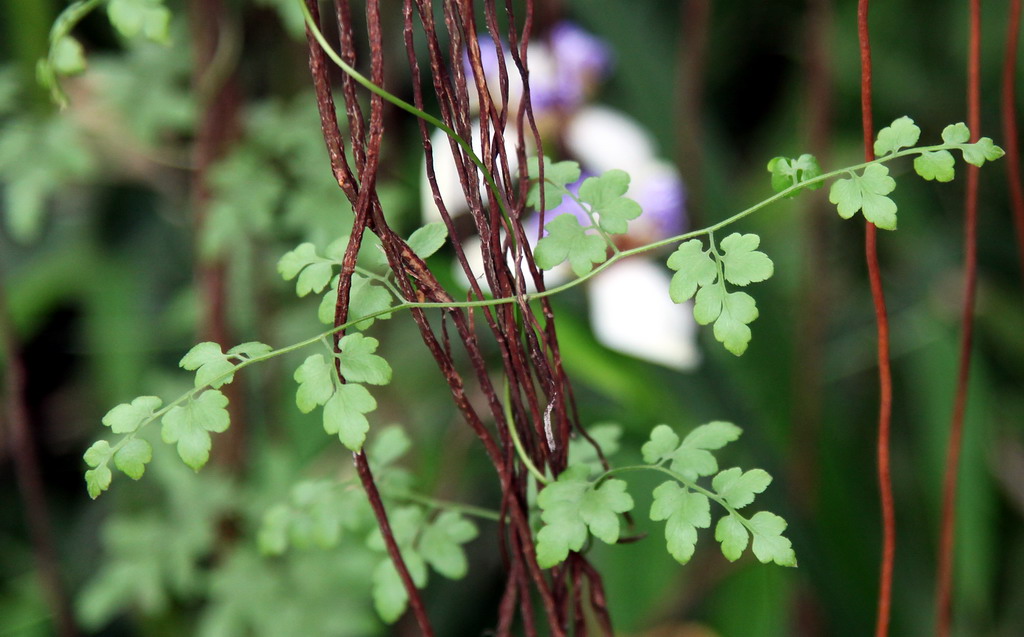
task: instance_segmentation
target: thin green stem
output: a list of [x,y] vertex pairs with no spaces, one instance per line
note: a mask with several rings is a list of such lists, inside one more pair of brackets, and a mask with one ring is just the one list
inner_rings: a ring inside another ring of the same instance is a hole
[[503,406],[510,438],[520,459],[534,477],[542,484],[547,485],[550,481],[536,466],[526,452],[518,435],[512,415],[511,411],[510,392],[510,383],[506,376],[503,382],[504,388],[504,402]]
[[450,510],[467,515],[496,522],[502,520],[499,512],[489,509],[435,498],[414,492],[401,490],[385,491],[383,495],[388,498],[418,503],[436,509]]
[[618,254],[620,251],[611,237],[609,233],[602,228],[593,211],[592,207],[588,207],[582,200],[566,188],[561,189],[586,213],[592,224],[592,226],[600,234],[607,244],[612,250],[614,254]]

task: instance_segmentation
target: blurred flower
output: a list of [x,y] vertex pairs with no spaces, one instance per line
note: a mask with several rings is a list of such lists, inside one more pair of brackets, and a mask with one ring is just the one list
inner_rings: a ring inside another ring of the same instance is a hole
[[[543,139],[558,140],[565,157],[580,162],[582,178],[568,188],[575,193],[584,179],[614,169],[624,170],[632,176],[627,196],[637,201],[645,212],[630,224],[629,234],[614,237],[621,247],[634,247],[679,234],[686,228],[685,191],[680,175],[672,164],[658,157],[653,137],[634,119],[609,107],[587,103],[612,67],[612,56],[607,44],[573,23],[563,22],[553,26],[546,39],[530,42],[528,56],[532,108]],[[671,303],[668,292],[670,277],[663,267],[642,257],[634,257],[612,265],[589,282],[590,316],[595,337],[607,347],[676,369],[689,369],[699,364],[693,319],[687,309]],[[446,209],[454,217],[467,211],[466,204],[448,139],[438,130],[431,137],[438,188]],[[478,37],[482,65],[492,99],[500,99],[500,64],[498,48],[489,36]],[[508,109],[515,114],[524,95],[521,79],[506,44],[500,44],[508,79]],[[590,218],[568,197],[544,214],[545,221],[567,212],[576,215],[585,226]],[[434,221],[440,218],[424,169],[421,192],[425,220]],[[511,122],[503,134],[512,173],[518,169],[515,148],[519,133]],[[479,238],[473,237],[462,242],[473,271],[482,273]],[[468,55],[462,60],[475,110],[479,108]],[[569,268],[557,268],[545,276],[549,285],[567,279]],[[539,237],[539,216],[523,221],[528,238]],[[480,153],[480,123],[474,122],[471,144]],[[527,155],[535,153],[531,135],[526,135]]]

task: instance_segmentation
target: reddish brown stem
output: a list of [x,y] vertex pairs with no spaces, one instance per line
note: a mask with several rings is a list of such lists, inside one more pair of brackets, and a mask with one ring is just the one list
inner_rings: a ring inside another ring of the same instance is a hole
[[[877,449],[878,474],[883,525],[883,542],[875,636],[882,637],[888,636],[891,611],[892,579],[895,550],[895,516],[892,491],[890,464],[890,432],[892,397],[892,382],[889,355],[889,326],[877,250],[877,229],[872,223],[866,223],[865,253],[876,319],[878,341],[877,352],[880,392]],[[858,0],[858,30],[861,68],[862,129],[864,142],[865,160],[870,161],[874,159],[873,145],[874,133],[872,110],[872,70],[868,20],[869,0]]]
[[1024,282],[1024,186],[1021,181],[1021,170],[1015,100],[1016,90],[1017,58],[1021,12],[1021,0],[1010,0],[1007,39],[1004,60],[1002,82],[1002,97],[1001,104],[1008,182],[1018,247],[1019,264],[1021,269],[1022,282]]
[[[977,230],[979,167],[970,164],[967,169],[967,181],[965,197],[965,254],[964,259],[965,285],[962,312],[962,329],[956,388],[944,474],[936,598],[936,633],[938,637],[948,637],[951,628],[952,610],[951,605],[953,574],[957,483],[970,371],[970,360],[972,347],[977,276]],[[971,141],[977,141],[980,134],[980,0],[970,0],[968,76],[967,92],[968,98],[968,124],[971,130]]]

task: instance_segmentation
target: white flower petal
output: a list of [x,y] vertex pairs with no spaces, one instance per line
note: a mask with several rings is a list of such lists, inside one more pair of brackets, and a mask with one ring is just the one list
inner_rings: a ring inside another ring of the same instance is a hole
[[673,303],[669,297],[670,276],[660,267],[644,259],[630,258],[611,266],[593,279],[589,286],[591,324],[596,338],[607,347],[671,368],[683,370],[696,368],[700,361],[700,354],[696,345],[696,327],[688,304],[680,305]]
[[622,169],[631,174],[641,169],[655,158],[655,147],[651,136],[638,122],[624,114],[604,106],[584,106],[567,121],[564,133],[565,145],[569,155],[576,159],[587,169],[595,173],[601,173],[613,169]]

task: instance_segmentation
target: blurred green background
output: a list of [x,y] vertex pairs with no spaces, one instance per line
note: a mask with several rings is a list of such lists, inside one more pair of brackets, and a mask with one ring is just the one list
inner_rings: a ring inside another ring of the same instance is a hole
[[[205,306],[198,290],[203,269],[222,262],[228,287],[226,319],[234,343],[258,339],[279,347],[320,332],[314,299],[297,300],[275,271],[278,258],[303,240],[323,246],[343,233],[351,211],[330,175],[293,8],[283,0],[229,3],[236,53],[242,134],[210,172],[213,195],[203,236],[194,232],[191,147],[202,107],[190,80],[194,46],[184,3],[173,1],[170,45],[120,39],[100,12],[87,18],[75,32],[88,51],[89,71],[64,82],[72,107],[59,113],[33,76],[61,2],[12,0],[1,4],[0,83],[0,269],[7,339],[5,380],[15,359],[24,364],[24,394],[59,563],[81,635],[341,635],[416,634],[408,618],[389,628],[375,618],[367,590],[366,552],[357,541],[263,557],[256,546],[261,517],[297,482],[346,475],[349,454],[293,403],[296,354],[246,372],[235,383],[248,427],[244,468],[233,473],[211,466],[194,475],[158,444],[151,474],[137,484],[118,476],[110,493],[93,503],[84,491],[82,453],[101,433],[100,419],[109,408],[143,393],[172,398],[190,386],[176,362],[200,336]],[[838,219],[819,190],[744,221],[776,264],[775,277],[758,287],[760,314],[749,351],[736,359],[701,329],[702,365],[689,372],[672,371],[607,350],[590,333],[580,288],[555,299],[564,362],[576,387],[583,423],[616,422],[624,428],[616,463],[631,464],[654,423],[684,429],[714,418],[735,421],[746,435],[725,453],[724,463],[767,468],[776,478],[761,504],[787,518],[801,567],[792,571],[744,559],[730,565],[705,531],[692,564],[679,567],[664,551],[659,527],[637,516],[644,542],[594,549],[618,632],[625,635],[756,637],[866,635],[873,631],[881,538],[875,467],[877,396],[874,319],[863,261],[863,223]],[[859,80],[854,1],[702,2],[577,0],[543,4],[539,25],[569,18],[610,43],[616,67],[595,98],[641,121],[686,179],[691,227],[710,224],[770,195],[766,162],[773,156],[815,152],[826,170],[861,161]],[[895,167],[901,228],[879,239],[891,325],[895,387],[892,452],[898,529],[892,635],[931,633],[941,475],[954,389],[962,281],[963,171],[952,184],[924,183],[906,165]],[[960,480],[955,593],[956,635],[1024,635],[1024,304],[1006,186],[1005,160],[981,170],[977,331]],[[932,141],[946,124],[965,120],[967,3],[906,0],[876,4],[871,13],[876,126],[910,114]],[[374,423],[402,422],[416,451],[402,461],[421,492],[486,506],[495,504],[494,474],[450,403],[448,391],[407,315],[373,327],[396,371]],[[0,637],[57,634],[27,525],[26,486],[15,470],[22,446],[5,413],[0,458]],[[435,578],[424,595],[439,635],[479,635],[492,628],[502,581],[492,525],[481,522],[481,537],[469,545],[470,575],[457,582]],[[392,112],[379,189],[395,226],[407,234],[419,225],[419,140],[415,120]],[[985,3],[982,28],[982,132],[1002,144],[998,101],[1008,15],[1002,3]],[[408,98],[398,2],[384,2],[390,89]],[[430,262],[447,273],[452,253],[446,249]]]

